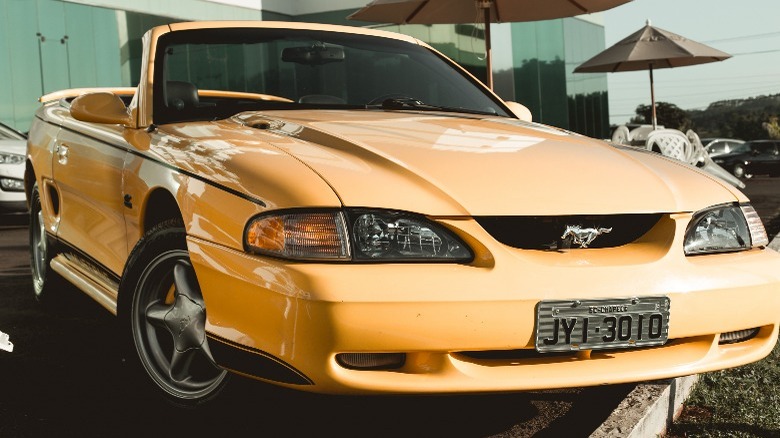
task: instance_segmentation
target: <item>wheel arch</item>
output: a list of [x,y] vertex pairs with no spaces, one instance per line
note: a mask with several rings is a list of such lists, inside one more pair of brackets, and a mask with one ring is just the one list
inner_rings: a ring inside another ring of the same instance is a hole
[[26,198],[28,201],[28,207],[29,205],[29,200],[31,199],[32,189],[36,181],[36,176],[34,168],[31,160],[27,159],[25,165],[24,182]]
[[[158,187],[151,190],[145,198],[141,206],[138,231],[140,235],[139,238],[133,245],[135,248],[139,243],[150,231],[164,224],[168,224],[177,223],[183,225],[184,223],[181,209],[174,195],[168,190],[162,187]],[[129,317],[129,311],[132,300],[132,294],[124,293],[120,286],[117,299],[117,316],[121,319],[125,319]],[[127,275],[128,264],[135,250],[133,247],[130,253],[127,260],[122,277]]]
[[141,229],[141,235],[145,234],[156,226],[164,222],[171,220],[180,220],[183,224],[183,217],[181,209],[176,199],[167,189],[161,188],[157,188],[152,190],[146,198],[142,208]]

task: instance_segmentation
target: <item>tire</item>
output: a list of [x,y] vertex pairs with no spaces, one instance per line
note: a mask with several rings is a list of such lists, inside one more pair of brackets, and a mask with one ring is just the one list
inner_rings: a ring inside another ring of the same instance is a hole
[[738,178],[750,179],[753,175],[749,173],[747,173],[745,169],[742,165],[738,164],[734,166],[732,173]]
[[126,269],[120,284],[120,297],[131,297],[127,316],[135,354],[154,384],[167,400],[180,407],[192,407],[205,403],[218,395],[228,381],[228,373],[216,365],[209,350],[205,330],[206,315],[205,304],[186,248],[185,233],[180,221],[167,221],[150,230],[138,243],[131,253]]
[[64,279],[50,268],[50,263],[55,254],[52,243],[48,237],[43,219],[42,206],[39,188],[36,182],[31,190],[29,216],[30,267],[31,265],[34,298],[40,303],[48,305],[57,302],[59,290],[65,283]]

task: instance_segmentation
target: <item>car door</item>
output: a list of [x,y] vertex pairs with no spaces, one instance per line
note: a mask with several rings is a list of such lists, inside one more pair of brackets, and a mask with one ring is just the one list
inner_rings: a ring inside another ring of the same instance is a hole
[[780,175],[780,143],[776,142],[772,142],[772,159],[767,161],[767,173],[772,176],[776,176]]
[[772,173],[776,161],[778,160],[777,149],[774,143],[770,142],[760,142],[753,145],[754,156],[751,160],[752,164],[752,174],[763,175]]
[[[75,249],[74,253],[87,258],[81,262],[95,264],[100,268],[106,268],[117,275],[121,274],[128,251],[124,224],[122,190],[123,185],[122,176],[123,164],[127,153],[118,127],[84,129],[83,123],[79,129],[61,129],[54,147],[53,174],[60,200],[60,220],[57,235],[63,243]],[[89,135],[82,135],[79,131],[88,131]]]

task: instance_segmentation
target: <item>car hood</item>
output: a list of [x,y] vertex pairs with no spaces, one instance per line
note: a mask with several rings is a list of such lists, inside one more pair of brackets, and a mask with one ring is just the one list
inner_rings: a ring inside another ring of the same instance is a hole
[[[616,147],[603,142],[543,125],[506,118],[433,113],[334,110],[330,111],[284,111],[242,114],[218,123],[223,136],[232,130],[244,137],[248,127],[253,127],[254,137],[264,144],[270,143],[301,162],[330,186],[342,205],[354,207],[376,207],[418,212],[439,216],[462,216],[608,214],[695,211],[715,204],[746,200],[743,195],[729,186],[680,162],[647,152]],[[291,185],[296,183],[296,175],[289,175]],[[243,147],[241,152],[251,154],[252,148]]]
[[26,151],[26,140],[0,140],[0,152],[12,153],[19,155],[25,155]]

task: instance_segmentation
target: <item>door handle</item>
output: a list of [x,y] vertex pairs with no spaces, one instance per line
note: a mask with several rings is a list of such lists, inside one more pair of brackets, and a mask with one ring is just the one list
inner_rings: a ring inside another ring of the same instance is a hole
[[68,161],[68,155],[69,149],[67,145],[63,144],[58,144],[55,148],[59,164],[66,165]]

